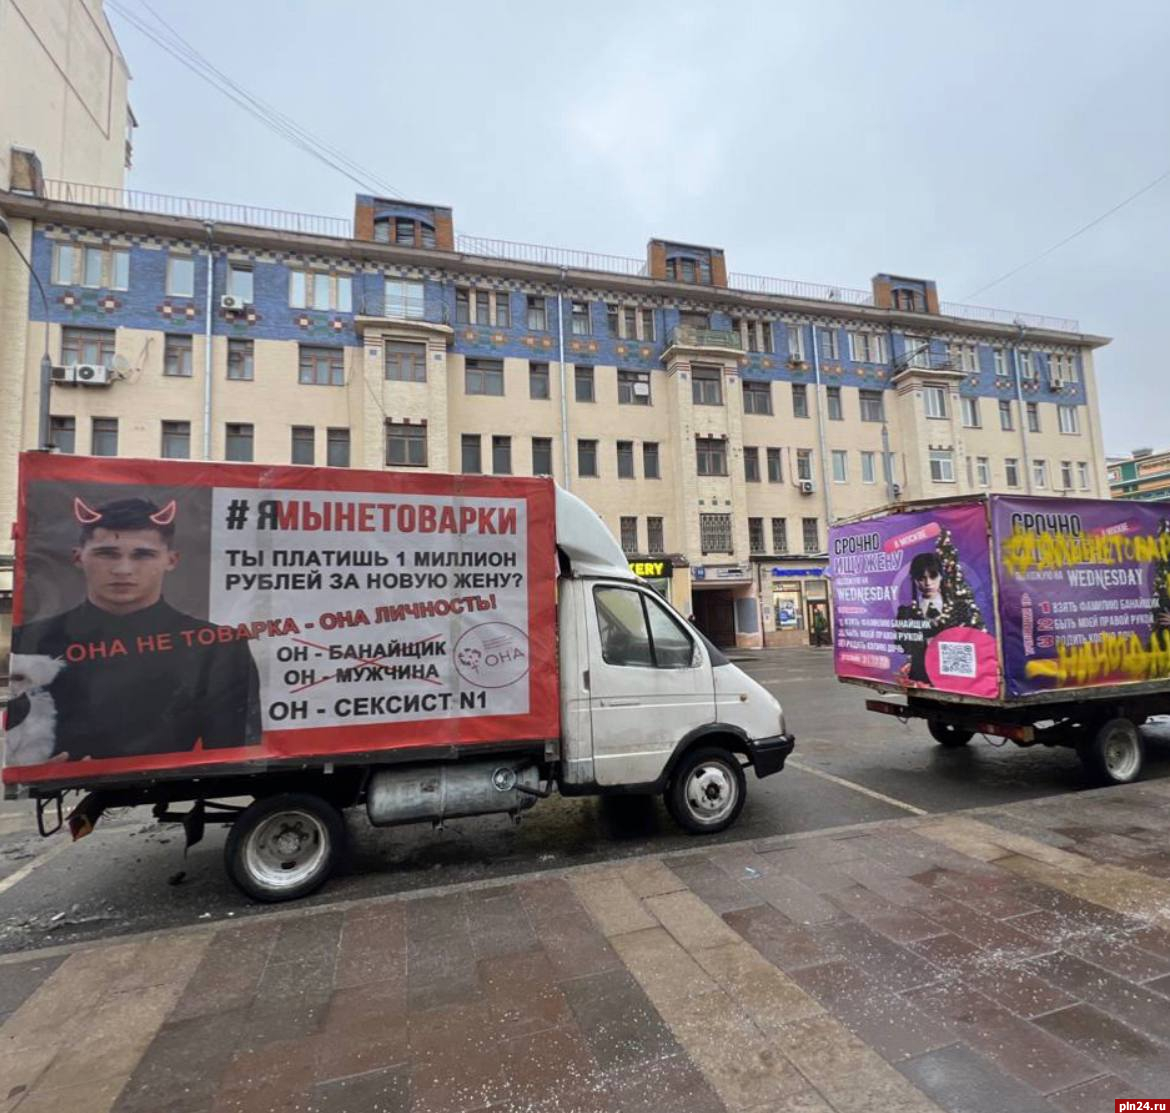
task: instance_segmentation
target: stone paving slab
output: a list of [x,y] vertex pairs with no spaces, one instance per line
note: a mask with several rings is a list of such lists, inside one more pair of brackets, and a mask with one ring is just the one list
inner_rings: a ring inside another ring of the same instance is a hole
[[700,839],[686,852],[327,908],[286,909],[253,919],[0,959],[0,1113],[416,1113],[1018,1113],[1112,1111],[1115,1098],[1170,1097],[1170,783],[1150,783],[943,816],[924,816],[808,835],[706,848]]

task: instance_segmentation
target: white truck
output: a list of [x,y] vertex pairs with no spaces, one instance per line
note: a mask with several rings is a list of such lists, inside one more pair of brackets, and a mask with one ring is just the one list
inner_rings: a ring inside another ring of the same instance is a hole
[[34,797],[42,835],[61,827],[66,792],[86,793],[67,818],[75,838],[89,832],[106,807],[150,804],[161,821],[181,821],[192,844],[208,822],[230,823],[224,858],[233,883],[257,901],[287,901],[315,891],[333,872],[345,845],[342,809],[363,806],[372,825],[387,826],[501,812],[515,817],[548,795],[663,794],[670,815],[689,833],[715,833],[734,823],[744,804],[748,766],[761,778],[781,770],[794,744],[778,701],[731,662],[629,569],[625,556],[595,511],[548,480],[98,459],[27,454],[22,461],[11,694],[6,714],[5,792]]

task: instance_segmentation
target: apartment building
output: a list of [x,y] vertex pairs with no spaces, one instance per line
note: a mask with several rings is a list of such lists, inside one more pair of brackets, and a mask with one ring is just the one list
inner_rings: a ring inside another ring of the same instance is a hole
[[0,312],[22,316],[0,356],[0,530],[6,538],[14,512],[15,451],[37,443],[37,369],[46,328],[57,377],[51,391],[51,438],[58,452],[507,474],[550,474],[590,502],[618,536],[633,566],[721,644],[745,647],[806,641],[818,609],[829,617],[825,572],[828,522],[889,502],[993,490],[1104,497],[1107,491],[1091,353],[1108,340],[1081,333],[1076,322],[941,303],[932,281],[880,273],[864,291],[729,273],[722,248],[653,239],[644,258],[622,258],[456,235],[451,208],[359,195],[353,222],[192,202],[154,205],[124,194],[47,181],[40,191],[0,193],[0,210],[25,230],[48,310],[22,270],[5,264],[0,276]]
[[1149,448],[1138,448],[1129,457],[1108,457],[1107,462],[1107,478],[1110,494],[1113,498],[1149,501],[1170,501],[1170,451],[1157,452]]

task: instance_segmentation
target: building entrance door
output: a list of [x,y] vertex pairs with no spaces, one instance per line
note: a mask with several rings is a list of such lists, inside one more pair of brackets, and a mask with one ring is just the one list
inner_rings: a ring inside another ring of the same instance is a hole
[[815,646],[827,646],[832,644],[831,629],[829,618],[829,608],[826,600],[811,600],[807,602],[808,612],[809,644]]
[[696,626],[718,647],[736,647],[736,638],[733,597],[730,590],[711,590],[702,589],[693,591],[692,602]]

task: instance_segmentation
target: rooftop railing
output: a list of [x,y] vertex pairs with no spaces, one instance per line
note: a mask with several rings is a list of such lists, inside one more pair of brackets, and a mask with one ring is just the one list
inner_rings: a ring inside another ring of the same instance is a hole
[[[43,194],[49,200],[221,223],[248,225],[308,235],[353,239],[354,229],[349,219],[171,195],[46,179]],[[644,259],[460,234],[456,238],[456,249],[462,253],[490,259],[637,277],[648,274]],[[735,272],[729,276],[729,289],[741,292],[855,306],[873,306],[871,291]],[[1079,323],[1075,320],[944,301],[939,308],[942,315],[968,320],[1068,332],[1080,332]]]

